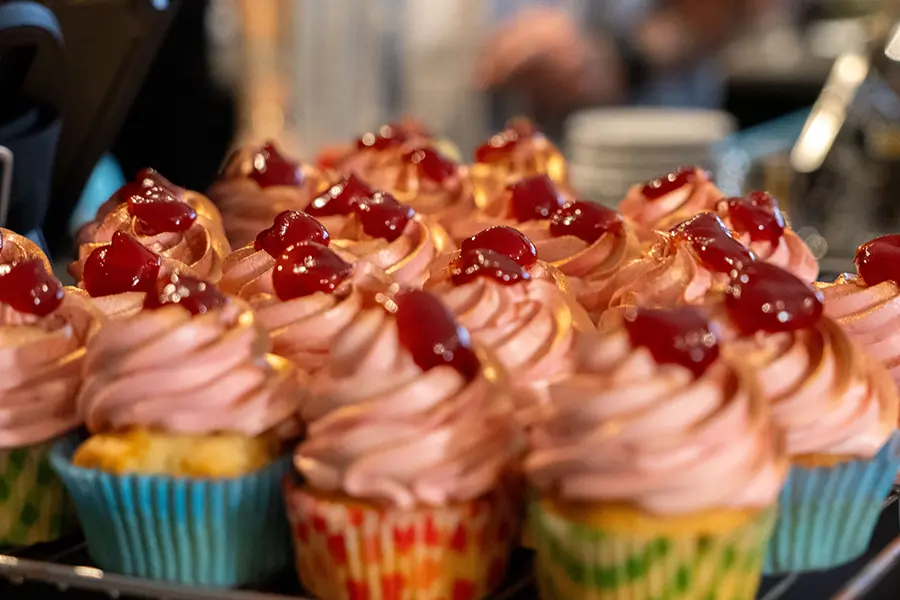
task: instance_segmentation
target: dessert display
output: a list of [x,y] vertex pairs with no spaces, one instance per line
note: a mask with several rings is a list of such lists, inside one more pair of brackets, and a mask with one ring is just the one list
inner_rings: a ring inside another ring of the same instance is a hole
[[714,330],[699,308],[683,307],[669,310],[634,308],[623,316],[608,331],[580,335],[573,375],[550,385],[550,401],[555,409],[533,424],[524,470],[537,494],[531,505],[531,523],[536,549],[536,572],[541,598],[548,600],[605,599],[646,599],[668,597],[754,599],[779,494],[788,468],[781,438],[771,423],[765,403],[747,370],[722,358]]
[[475,153],[475,161],[469,168],[469,175],[474,186],[475,202],[479,209],[483,209],[499,196],[508,185],[521,179],[541,175],[547,175],[555,185],[568,192],[569,188],[568,173],[568,166],[562,154],[537,128],[531,121],[521,118],[510,120],[505,129],[491,136],[485,143],[478,147]]
[[[464,241],[460,252],[447,267],[434,271],[425,288],[443,301],[478,344],[490,349],[500,363],[517,377],[513,383],[517,410],[526,414],[536,405],[545,403],[547,384],[568,374],[572,368],[574,335],[577,329],[593,329],[592,324],[572,295],[560,290],[553,278],[539,275],[538,253],[531,241],[523,233],[511,228],[496,225]],[[533,278],[530,269],[537,273]]]
[[166,275],[175,271],[215,282],[221,277],[222,262],[231,249],[225,237],[220,215],[210,201],[200,194],[179,188],[154,171],[145,169],[134,181],[123,186],[98,213],[98,219],[84,227],[79,235],[78,259],[70,265],[69,271],[81,288],[84,278],[85,263],[94,251],[112,243],[116,233],[125,233],[160,257],[162,273]]
[[0,229],[0,355],[4,367],[0,381],[0,546],[19,546],[51,541],[73,530],[75,523],[60,480],[53,473],[47,457],[54,443],[71,435],[83,423],[76,408],[76,397],[82,384],[81,368],[85,357],[85,345],[103,323],[103,315],[80,295],[66,288],[53,276],[46,256],[33,242],[6,229]]
[[208,190],[209,197],[216,205],[221,213],[225,231],[232,248],[240,248],[252,242],[260,231],[270,226],[275,216],[287,210],[301,210],[328,186],[328,177],[322,170],[311,165],[298,163],[283,155],[274,142],[268,141],[260,147],[245,147],[238,150],[232,155],[225,166],[219,179]]
[[654,231],[666,231],[678,224],[702,212],[716,212],[719,201],[723,199],[724,195],[713,182],[709,173],[698,167],[685,167],[676,171],[641,184],[633,185],[619,205],[619,211],[628,219],[634,223],[642,240],[652,243],[655,239]]
[[900,332],[896,327],[900,298],[900,235],[887,235],[872,240],[860,246],[855,256],[856,274],[842,274],[832,283],[816,285],[823,295],[825,314],[836,321],[869,355],[883,363],[889,370],[895,382],[900,383]]
[[410,207],[401,203],[390,193],[375,190],[357,176],[351,174],[345,176],[312,201],[305,211],[323,224],[330,235],[332,246],[358,259],[367,261],[389,274],[398,284],[420,288],[428,276],[430,264],[439,255],[454,249],[441,225],[418,214]]
[[517,534],[519,494],[513,471],[522,443],[498,371],[487,356],[470,345],[468,336],[437,297],[425,291],[410,291],[360,313],[334,344],[330,363],[312,382],[313,417],[306,440],[296,450],[295,465],[303,481],[286,481],[285,486],[300,579],[321,600],[411,598],[483,598],[502,581]]
[[579,200],[566,204],[552,215],[549,228],[550,237],[535,242],[540,257],[561,271],[569,280],[579,302],[595,320],[608,306],[609,292],[607,288],[615,275],[624,265],[640,256],[639,242],[633,227],[617,212],[598,204]]
[[268,341],[257,325],[255,315],[242,300],[224,295],[208,282],[175,273],[158,281],[153,292],[147,294],[142,312],[109,323],[88,342],[83,361],[84,384],[78,395],[78,411],[91,435],[85,442],[56,445],[51,460],[74,500],[92,558],[103,568],[116,572],[195,585],[232,586],[258,582],[289,564],[283,509],[278,492],[279,480],[290,470],[289,452],[302,431],[298,415],[304,398],[290,363],[267,353]]
[[256,313],[258,321],[271,337],[274,353],[289,359],[304,373],[313,373],[325,365],[335,338],[378,293],[386,292],[391,285],[391,278],[366,261],[350,262],[329,247],[331,239],[327,231],[316,219],[300,211],[286,211],[277,217],[271,227],[259,233],[254,244],[237,250],[226,259],[220,289],[247,300]]
[[900,466],[900,441],[896,431],[900,401],[897,388],[885,367],[866,356],[834,321],[824,316],[821,295],[794,275],[771,264],[759,262],[745,265],[726,293],[721,323],[730,333],[724,352],[735,361],[751,366],[776,426],[785,433],[786,449],[791,461],[791,472],[780,500],[779,516],[766,560],[766,572],[805,571],[832,567],[855,559],[866,550],[885,498]]

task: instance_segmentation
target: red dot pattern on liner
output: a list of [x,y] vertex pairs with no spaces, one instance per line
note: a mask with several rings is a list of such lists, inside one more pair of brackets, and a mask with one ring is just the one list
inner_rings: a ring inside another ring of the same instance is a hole
[[318,498],[298,488],[288,487],[286,491],[299,569],[304,585],[318,597],[344,597],[369,600],[400,600],[407,597],[422,600],[476,600],[485,596],[502,582],[511,550],[517,541],[518,527],[514,500],[507,495],[498,493],[462,506],[404,511],[367,505],[350,505]]

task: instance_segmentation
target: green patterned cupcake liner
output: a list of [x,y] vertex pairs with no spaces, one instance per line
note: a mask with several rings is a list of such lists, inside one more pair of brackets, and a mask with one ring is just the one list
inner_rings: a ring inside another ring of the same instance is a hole
[[775,520],[775,509],[763,511],[751,522],[730,532],[721,534],[671,537],[632,537],[606,531],[570,521],[547,510],[536,502],[531,505],[532,534],[536,550],[536,576],[542,600],[753,600],[758,588],[766,545]]
[[73,531],[75,527],[74,509],[69,500],[62,483],[49,464],[49,453],[56,439],[44,443],[26,447],[10,449],[0,449],[0,547],[22,546],[51,541]]

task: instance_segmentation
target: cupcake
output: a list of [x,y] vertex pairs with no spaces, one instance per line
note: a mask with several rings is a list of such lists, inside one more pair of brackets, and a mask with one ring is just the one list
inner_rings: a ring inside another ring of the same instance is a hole
[[476,343],[490,350],[497,359],[516,378],[512,383],[517,411],[525,423],[533,407],[545,403],[548,384],[571,373],[573,342],[576,330],[594,329],[592,323],[572,295],[561,290],[552,276],[541,273],[546,267],[538,263],[537,252],[529,239],[517,230],[498,226],[486,230],[464,242],[462,249],[446,269],[435,270],[425,288],[440,298],[468,331]]
[[632,186],[619,206],[619,211],[636,225],[642,241],[655,242],[654,231],[666,231],[701,212],[716,211],[719,202],[725,195],[716,187],[708,173],[697,167],[686,167],[645,183]]
[[287,210],[301,210],[328,185],[326,174],[314,166],[295,162],[281,154],[273,142],[269,141],[257,148],[245,147],[234,153],[227,163],[219,179],[210,188],[208,194],[221,212],[226,234],[232,247],[239,248],[252,242],[260,231],[269,227],[276,216]]
[[507,185],[521,179],[541,175],[548,175],[552,182],[566,192],[570,190],[567,164],[561,152],[527,119],[520,118],[511,120],[503,131],[497,133],[475,150],[475,163],[470,166],[469,175],[473,184],[477,206],[482,209],[490,204],[492,199],[499,197]]
[[177,274],[158,282],[154,293],[147,295],[144,310],[132,317],[111,322],[89,342],[84,360],[84,382],[77,405],[91,436],[81,444],[58,444],[50,458],[74,500],[92,558],[103,569],[135,576],[202,586],[235,586],[258,582],[287,566],[290,552],[278,481],[290,470],[289,450],[301,432],[298,417],[302,400],[292,365],[265,352],[269,344],[244,301],[228,297],[206,282]]
[[53,443],[70,435],[82,424],[76,408],[76,397],[82,384],[81,369],[85,353],[85,344],[103,323],[102,315],[80,295],[71,293],[52,276],[47,258],[37,246],[25,238],[5,229],[0,229],[0,353],[5,370],[0,378],[0,546],[22,546],[55,540],[75,525],[62,484],[52,471],[48,456]]
[[513,227],[521,231],[534,241],[539,241],[551,237],[550,228],[551,218],[566,205],[567,199],[547,174],[541,174],[513,180],[494,196],[487,198],[469,218],[457,221],[451,225],[450,234],[455,241],[459,242],[491,226],[500,225]]
[[359,178],[352,174],[341,179],[313,201],[304,212],[322,222],[331,237],[331,246],[354,257],[371,263],[388,274],[400,285],[420,288],[428,276],[430,266],[435,257],[454,248],[442,227],[435,222],[418,214],[410,207],[400,203],[392,194],[374,190]]
[[639,244],[633,227],[616,212],[601,205],[589,202],[577,201],[566,204],[552,216],[549,229],[550,237],[535,242],[539,257],[560,270],[569,281],[581,305],[596,319],[606,307],[603,302],[610,296],[607,288],[614,276],[624,265],[640,256]]
[[745,266],[728,291],[720,319],[731,335],[724,349],[730,359],[751,366],[776,424],[786,434],[786,449],[791,462],[791,472],[780,500],[779,515],[766,561],[766,572],[806,571],[833,567],[854,560],[866,550],[885,499],[900,465],[900,451],[896,430],[900,402],[896,386],[884,366],[867,358],[834,321],[824,316],[821,296],[797,277],[773,265],[759,262]]
[[736,238],[752,250],[759,260],[774,264],[794,274],[805,282],[812,283],[818,278],[819,265],[812,251],[801,238],[786,225],[776,199],[766,192],[756,191],[744,197],[728,198],[719,202],[717,211],[723,222],[733,233]]
[[69,266],[69,273],[79,282],[83,281],[84,263],[95,249],[110,244],[115,234],[120,231],[130,236],[162,258],[166,272],[177,270],[185,274],[216,282],[221,276],[222,261],[231,250],[224,236],[219,213],[206,198],[199,194],[176,187],[153,171],[147,170],[140,175],[137,181],[125,185],[97,215],[103,218],[86,226],[79,235],[78,259]]
[[755,260],[753,253],[734,238],[719,218],[714,213],[704,212],[678,225],[667,233],[657,232],[657,241],[645,255],[623,266],[593,298],[597,311],[607,307],[606,312],[618,312],[625,307],[669,308],[685,305],[700,305],[720,298],[736,269]]
[[236,251],[226,259],[221,289],[245,299],[255,311],[258,321],[271,337],[274,353],[291,360],[305,373],[318,372],[326,363],[335,337],[368,305],[372,303],[375,295],[386,291],[391,285],[390,278],[367,261],[351,263],[328,247],[330,239],[324,227],[310,216],[298,211],[287,211],[277,217],[273,226],[259,234],[254,244]]
[[533,425],[529,453],[524,464],[525,473],[536,494],[529,511],[536,549],[536,574],[541,597],[546,600],[608,599],[639,600],[664,597],[754,599],[767,542],[775,517],[775,505],[788,468],[781,442],[751,375],[719,357],[717,340],[706,317],[694,306],[667,310],[633,308],[607,332],[580,335],[575,373],[549,387],[553,410]]
[[816,285],[824,296],[824,311],[827,316],[835,320],[869,355],[883,363],[889,370],[895,382],[900,383],[900,330],[896,327],[900,313],[900,271],[897,267],[900,262],[900,235],[889,235],[874,239],[860,246],[855,257],[857,274],[842,274],[832,283]]
[[386,124],[373,131],[367,132],[360,136],[353,145],[346,149],[342,156],[330,162],[336,164],[335,171],[347,173],[354,173],[377,188],[392,191],[392,186],[397,182],[406,161],[403,157],[419,148],[433,145],[430,136],[421,124],[411,119],[405,119],[399,123]]
[[484,598],[502,581],[517,534],[519,489],[509,475],[521,449],[520,437],[495,366],[469,346],[467,335],[437,298],[424,291],[409,291],[392,302],[362,312],[335,342],[330,365],[315,378],[312,385],[313,417],[306,440],[297,449],[294,463],[304,483],[287,480],[285,485],[300,578],[314,596],[323,600],[409,598]]

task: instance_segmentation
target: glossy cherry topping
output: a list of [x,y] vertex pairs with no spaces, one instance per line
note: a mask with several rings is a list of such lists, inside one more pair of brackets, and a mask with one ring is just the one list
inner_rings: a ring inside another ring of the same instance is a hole
[[538,258],[537,249],[530,239],[518,230],[507,226],[492,226],[461,242],[461,251],[465,253],[471,250],[485,249],[507,256],[521,266],[526,268],[535,264]]
[[563,206],[564,202],[553,183],[547,175],[540,175],[523,179],[507,186],[510,195],[510,208],[511,216],[519,222],[548,219]]
[[387,124],[382,126],[375,132],[368,132],[362,135],[357,142],[357,149],[362,150],[372,149],[380,151],[398,147],[408,140],[409,136],[403,125]]
[[84,263],[83,283],[85,289],[93,298],[128,292],[149,292],[153,290],[158,277],[161,264],[160,257],[141,244],[134,238],[123,232],[119,231],[114,233],[110,244],[94,249]]
[[720,353],[716,337],[711,330],[709,320],[697,307],[682,307],[669,310],[638,308],[629,309],[626,313],[624,325],[633,346],[647,348],[658,363],[679,365],[689,369],[699,378],[716,359]]
[[752,241],[764,241],[776,244],[784,234],[785,222],[776,199],[766,192],[756,191],[744,197],[727,198],[728,215],[734,230],[742,234],[747,234]]
[[348,215],[352,213],[355,201],[359,197],[367,197],[374,193],[373,189],[365,182],[355,174],[351,174],[342,178],[323,193],[314,199],[305,210],[306,213],[315,217],[325,216]]
[[174,201],[182,199],[183,190],[175,185],[152,168],[145,168],[138,172],[134,180],[125,184],[115,193],[120,203],[129,202],[133,197],[163,201]]
[[451,281],[458,286],[468,283],[481,276],[491,278],[503,285],[512,285],[521,281],[526,281],[530,279],[530,275],[522,266],[506,255],[487,249],[474,249],[461,252],[460,256],[450,265]]
[[59,307],[63,300],[64,292],[62,284],[51,274],[47,270],[43,261],[37,258],[18,261],[10,264],[0,265],[0,301],[17,311],[42,317],[50,314]]
[[136,220],[135,232],[141,235],[151,236],[168,232],[172,233],[188,231],[196,220],[197,212],[187,203],[175,200],[157,200],[132,196],[129,202],[129,212]]
[[744,334],[752,334],[758,331],[769,332],[794,331],[814,326],[823,313],[823,300],[820,293],[789,272],[771,263],[755,262],[744,267],[728,286],[725,302],[731,319]]
[[420,175],[421,176],[437,183],[442,183],[455,176],[458,170],[457,165],[452,161],[445,157],[432,147],[422,147],[409,152],[404,155],[404,160],[416,166]]
[[468,380],[474,379],[479,372],[480,364],[476,355],[471,346],[468,331],[456,321],[451,311],[436,296],[418,289],[399,294],[396,300],[396,318],[399,342],[411,355],[416,364],[424,371],[441,366],[449,366],[457,371]]
[[357,198],[354,207],[360,219],[365,233],[370,236],[384,239],[391,242],[400,237],[409,222],[416,213],[412,208],[397,201],[394,196],[386,192],[379,191],[369,196]]
[[604,235],[608,233],[618,234],[623,231],[623,222],[620,214],[613,210],[593,202],[575,201],[567,204],[553,214],[551,218],[550,229],[551,236],[558,237],[569,235],[576,237],[589,244],[593,244]]
[[273,273],[273,286],[278,298],[285,301],[314,294],[318,292],[333,293],[338,286],[352,274],[353,266],[344,260],[328,247],[314,242],[308,242],[289,247],[277,258]]
[[304,179],[303,172],[299,164],[283,156],[272,141],[267,141],[262,148],[253,154],[252,161],[252,169],[249,175],[259,186],[264,188],[274,186],[302,186]]
[[696,177],[697,168],[693,167],[685,167],[674,172],[647,182],[642,189],[642,193],[645,198],[649,200],[655,200],[661,198],[667,194],[693,182]]
[[858,274],[866,286],[874,286],[889,280],[900,285],[900,234],[893,234],[876,238],[863,244],[858,248],[854,261],[856,265]]
[[258,251],[264,250],[274,258],[278,257],[290,246],[305,242],[315,242],[327,246],[330,240],[328,232],[320,222],[302,211],[288,210],[277,215],[274,221],[273,226],[259,233],[254,241],[254,248]]
[[475,159],[477,163],[495,163],[505,161],[517,147],[519,142],[532,137],[539,132],[533,123],[527,119],[511,119],[504,130],[494,135],[476,150]]
[[148,293],[145,299],[144,307],[148,309],[157,309],[167,305],[177,305],[187,310],[193,315],[204,314],[226,303],[226,296],[212,284],[196,278],[176,273],[174,273],[167,278],[160,279],[156,284],[153,293]]
[[699,214],[673,228],[670,235],[676,244],[685,244],[690,247],[704,266],[711,271],[732,275],[755,260],[753,253],[739,242],[733,238],[730,232],[715,214],[706,212]]

